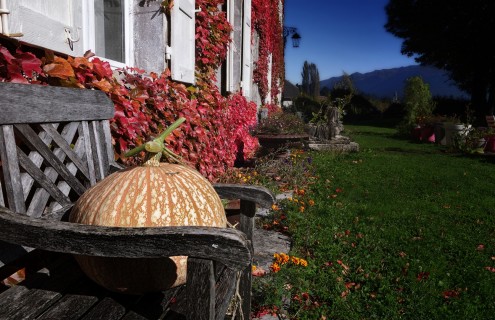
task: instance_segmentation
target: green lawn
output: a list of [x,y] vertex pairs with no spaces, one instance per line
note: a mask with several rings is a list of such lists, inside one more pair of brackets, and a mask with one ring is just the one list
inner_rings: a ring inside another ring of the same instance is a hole
[[296,194],[292,200],[281,203],[282,210],[274,213],[281,223],[287,225],[294,244],[290,255],[306,259],[308,267],[288,263],[281,266],[279,272],[255,278],[255,306],[267,309],[276,309],[294,319],[495,319],[495,164],[491,158],[468,156],[450,152],[431,144],[420,144],[397,138],[393,128],[358,125],[346,125],[346,134],[360,144],[360,153],[337,155],[327,152],[306,153],[314,165],[314,183],[306,186],[304,194]]

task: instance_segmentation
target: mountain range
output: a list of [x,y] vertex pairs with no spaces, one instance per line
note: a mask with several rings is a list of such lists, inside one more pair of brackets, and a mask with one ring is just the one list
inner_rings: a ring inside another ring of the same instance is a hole
[[[379,70],[366,73],[354,73],[349,75],[356,89],[363,94],[369,95],[380,98],[402,98],[405,85],[407,79],[414,76],[420,76],[424,82],[429,84],[432,96],[442,97],[463,98],[468,98],[467,94],[459,89],[450,79],[447,73],[440,69],[429,66],[412,65],[403,67]],[[326,87],[330,89],[338,82],[342,80],[342,76],[338,77],[334,77],[320,81],[320,89]]]

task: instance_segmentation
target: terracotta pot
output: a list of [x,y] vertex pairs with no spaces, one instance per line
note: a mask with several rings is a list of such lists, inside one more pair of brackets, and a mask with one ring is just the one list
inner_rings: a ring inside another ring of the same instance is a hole
[[433,143],[435,142],[435,138],[434,127],[430,126],[424,126],[426,127],[422,127],[420,131],[420,140],[424,142],[428,142]]

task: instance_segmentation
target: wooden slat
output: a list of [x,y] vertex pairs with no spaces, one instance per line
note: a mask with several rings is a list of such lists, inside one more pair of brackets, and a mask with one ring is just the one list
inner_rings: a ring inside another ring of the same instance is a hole
[[223,184],[213,184],[214,188],[221,198],[230,199],[239,199],[244,200],[251,201],[259,205],[264,208],[268,208],[275,203],[275,197],[267,188],[259,186],[247,185]]
[[98,320],[102,319],[111,320],[116,320],[121,319],[124,315],[126,311],[124,306],[112,298],[106,297],[100,302],[85,315],[82,319],[85,320]]
[[237,287],[237,277],[238,271],[232,270],[227,268],[223,268],[222,272],[218,276],[216,287],[215,308],[215,319],[219,320],[223,320],[233,297],[236,291]]
[[[24,192],[24,200],[26,200],[30,193],[32,187],[34,183],[34,179],[27,173],[21,173],[21,180]],[[32,163],[38,167],[38,168],[42,166],[43,161],[43,157],[35,150],[29,152],[28,156]],[[39,134],[40,139],[48,146],[52,141],[51,137],[45,133],[47,132],[42,131]],[[29,208],[28,210],[28,216],[29,214]]]
[[237,230],[230,228],[198,227],[194,226],[182,227],[166,227],[132,228],[91,226],[72,223],[33,218],[23,215],[16,214],[5,208],[0,207],[0,234],[4,241],[47,250],[76,254],[115,257],[140,258],[151,258],[183,255],[217,261],[231,268],[237,269],[248,265],[252,258],[250,247],[244,234]]
[[[45,208],[50,197],[50,194],[42,188],[38,188],[35,192],[27,210],[27,214],[30,216],[39,217],[45,212],[39,208]],[[78,123],[72,122],[64,126],[61,133],[62,137],[67,141],[72,141],[77,131]],[[55,183],[58,177],[58,173],[51,167],[46,167],[44,173],[48,179],[54,183]],[[70,193],[70,186],[65,181],[61,180],[57,184],[58,189],[66,196]],[[56,157],[62,162],[64,162],[66,155],[60,148],[56,148],[53,152]],[[77,172],[77,168],[71,162],[66,166],[73,176]],[[77,152],[78,148],[77,147],[82,143],[82,139],[78,139],[74,148],[78,157],[81,158],[82,154]],[[55,205],[49,208],[49,212],[56,210]]]
[[83,138],[86,158],[87,163],[90,175],[90,184],[92,185],[96,184],[97,178],[96,178],[94,158],[93,155],[93,151],[91,147],[91,142],[90,131],[89,126],[87,121],[82,121],[82,126],[81,126],[79,135]]
[[187,267],[187,277],[186,290],[187,308],[185,311],[189,313],[186,315],[187,319],[210,320],[215,319],[215,281],[213,265],[213,261],[210,260],[196,259],[189,257]]
[[[251,264],[243,270],[240,276],[239,294],[241,295],[242,299],[242,309],[240,310],[243,314],[243,318],[249,318],[251,307],[251,300],[252,274],[252,264]],[[256,210],[256,204],[253,202],[245,200],[240,200],[240,208],[241,212],[240,219],[240,230],[245,233],[251,244],[253,239],[254,233],[254,218]]]
[[61,320],[69,320],[78,319],[94,306],[98,301],[98,297],[95,295],[94,284],[90,283],[86,277],[82,277],[80,281],[75,283],[67,291],[60,300],[59,300],[40,316],[36,320],[50,320],[54,319]]
[[106,156],[103,151],[100,142],[100,138],[102,134],[99,129],[98,123],[94,121],[88,123],[90,142],[90,146],[93,151],[93,161],[95,169],[95,173],[97,181],[104,179],[105,175],[108,170],[105,164]]
[[112,139],[110,127],[110,124],[108,120],[102,120],[101,123],[103,135],[102,140],[103,138],[103,144],[105,145],[107,161],[109,165],[109,167],[113,164],[115,163],[115,155],[112,144]]
[[14,135],[13,126],[10,125],[0,126],[0,158],[2,162],[3,177],[4,179],[6,195],[9,208],[14,211],[20,213],[25,213],[26,210],[24,202],[23,191],[21,183],[20,169],[19,169],[17,152]]
[[80,269],[71,269],[70,266],[75,264],[68,260],[58,260],[50,264],[47,269],[40,270],[37,274],[31,275],[23,282],[19,285],[15,286],[0,294],[0,315],[6,319],[32,319],[43,312],[48,307],[62,297],[61,292],[83,276]]
[[74,191],[80,195],[82,195],[86,189],[70,172],[67,168],[58,158],[54,156],[53,152],[45,145],[34,131],[28,125],[22,124],[18,124],[14,126],[24,137],[24,142],[28,145],[33,149],[37,150],[43,157],[71,187]]
[[62,206],[67,206],[71,204],[70,199],[65,195],[47,178],[43,172],[36,167],[22,151],[22,150],[18,149],[18,153],[19,163],[23,168],[27,172],[58,202]]
[[[57,132],[51,125],[47,124],[42,124],[41,127],[45,130],[48,135],[50,135],[53,140],[58,146],[67,156],[89,181],[89,173],[87,167],[81,160],[71,147],[65,138]],[[62,161],[61,157],[57,157]]]
[[86,120],[109,119],[113,118],[114,114],[114,106],[111,100],[103,92],[95,90],[67,88],[51,86],[45,86],[29,84],[0,83],[0,95],[2,98],[0,101],[0,124],[33,123],[56,122],[66,122]]

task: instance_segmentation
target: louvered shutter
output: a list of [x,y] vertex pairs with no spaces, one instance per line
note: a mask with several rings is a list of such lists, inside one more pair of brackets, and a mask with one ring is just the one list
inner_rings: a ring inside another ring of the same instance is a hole
[[173,80],[189,83],[195,83],[195,78],[194,74],[195,68],[195,0],[175,0],[171,13],[171,75]]
[[242,54],[242,87],[243,95],[249,99],[251,98],[252,74],[252,62],[251,39],[251,0],[244,0],[243,7],[243,19]]
[[[46,48],[73,56],[79,56],[83,54],[82,38],[83,34],[82,29],[82,0],[14,0],[8,2],[8,8],[11,13],[9,18],[10,26],[10,33],[22,33],[22,37],[16,38],[23,42]],[[68,41],[69,36],[75,41]]]

